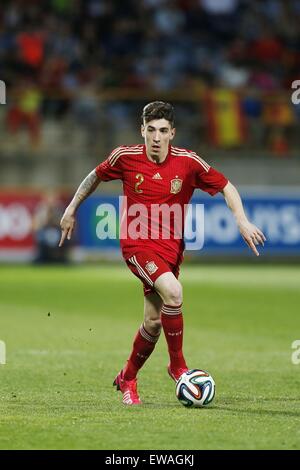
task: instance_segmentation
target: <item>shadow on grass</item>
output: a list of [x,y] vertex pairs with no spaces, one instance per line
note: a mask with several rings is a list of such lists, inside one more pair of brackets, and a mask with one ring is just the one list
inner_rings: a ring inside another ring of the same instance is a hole
[[225,411],[229,413],[232,412],[240,414],[251,416],[251,415],[266,416],[280,417],[289,418],[293,417],[294,418],[300,418],[300,411],[298,412],[288,411],[272,410],[256,409],[244,409],[227,406],[215,406],[214,409],[218,411]]
[[216,409],[216,406],[208,405],[210,406],[194,407],[196,408],[190,407],[186,407],[178,403],[175,402],[165,403],[145,402],[143,402],[142,407],[142,408],[161,409],[167,408],[171,408],[179,410],[187,410],[191,409],[196,410],[203,410],[201,411],[208,410],[212,410]]
[[[243,397],[232,399],[228,398],[221,400],[220,404],[216,403],[206,406],[196,408],[190,407],[183,407],[180,403],[172,402],[157,403],[150,401],[143,403],[142,408],[155,409],[167,409],[172,408],[178,410],[193,410],[191,411],[199,410],[199,412],[211,412],[215,413],[218,412],[235,413],[251,416],[255,415],[260,416],[278,417],[287,418],[300,418],[300,400],[296,398],[286,398],[280,397],[266,398],[262,398],[259,400],[249,400],[249,398]],[[294,411],[276,409],[262,409],[263,403],[267,404],[269,402],[277,402],[279,406],[283,403],[299,403],[299,411],[294,410]],[[248,403],[246,409],[244,403]],[[253,406],[257,407],[256,409],[250,408]]]

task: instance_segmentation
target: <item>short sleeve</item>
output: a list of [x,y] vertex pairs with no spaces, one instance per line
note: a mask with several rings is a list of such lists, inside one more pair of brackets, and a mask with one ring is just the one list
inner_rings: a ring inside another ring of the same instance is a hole
[[194,160],[192,164],[194,173],[194,183],[195,187],[199,188],[213,196],[219,192],[221,192],[227,184],[228,180],[223,174],[212,167],[205,162],[201,157],[195,156]]
[[120,156],[121,156],[122,152],[120,148],[116,148],[116,149],[112,151],[108,158],[103,162],[98,165],[95,169],[97,175],[101,181],[109,181],[118,179],[122,179],[123,174]]

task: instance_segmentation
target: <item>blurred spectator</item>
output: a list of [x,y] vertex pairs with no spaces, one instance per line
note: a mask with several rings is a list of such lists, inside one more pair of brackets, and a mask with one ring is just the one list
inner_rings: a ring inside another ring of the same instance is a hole
[[276,96],[270,96],[269,100],[264,105],[264,112],[263,116],[267,131],[267,141],[270,149],[276,156],[287,156],[290,150],[289,143],[289,137],[290,131],[294,123],[295,119],[291,104],[275,95]]
[[103,126],[103,110],[101,104],[94,82],[91,80],[82,81],[78,85],[78,89],[74,94],[71,110],[75,120],[86,133],[86,145],[89,150],[94,150],[95,145],[98,143],[98,135],[100,126]]
[[239,1],[237,0],[200,0],[199,2],[202,7],[208,14],[215,15],[225,15],[234,13],[238,5]]
[[224,64],[220,71],[220,75],[219,79],[224,86],[230,88],[238,89],[247,85],[249,78],[249,73],[247,69],[239,66],[235,66],[230,64]]
[[170,36],[174,36],[180,33],[184,27],[185,22],[185,18],[183,13],[172,1],[164,3],[161,8],[156,9],[154,15],[154,24],[157,32],[163,35]]
[[42,95],[38,87],[30,80],[22,79],[13,91],[13,100],[8,109],[7,120],[7,125],[9,132],[15,134],[24,128],[28,131],[32,147],[37,147],[40,142],[41,129],[40,110]]
[[70,13],[75,6],[76,6],[76,1],[72,0],[51,0],[51,4],[54,10],[54,11],[60,15],[64,15]]
[[255,88],[249,88],[246,95],[242,99],[241,106],[242,104],[243,113],[246,119],[249,137],[248,141],[248,145],[253,148],[254,147],[258,148],[262,147],[264,136],[264,128],[262,124],[263,103],[260,95]]
[[260,63],[267,64],[271,62],[281,61],[283,56],[284,48],[282,43],[280,39],[276,37],[267,29],[265,29],[261,36],[252,43],[250,48],[251,58]]
[[58,245],[61,235],[60,224],[60,220],[63,214],[64,207],[63,203],[55,193],[49,192],[44,195],[44,197],[38,206],[34,215],[33,222],[33,230],[36,243],[37,253],[35,261],[37,263],[66,263],[68,259],[69,244],[58,249]]
[[18,34],[16,40],[17,40],[18,52],[17,52],[22,63],[30,68],[35,69],[40,68],[44,59],[44,51],[45,39],[43,34],[37,30],[27,26],[25,30]]

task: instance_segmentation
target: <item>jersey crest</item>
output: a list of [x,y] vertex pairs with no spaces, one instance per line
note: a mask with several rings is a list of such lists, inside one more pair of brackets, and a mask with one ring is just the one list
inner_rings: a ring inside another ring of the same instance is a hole
[[151,275],[155,273],[157,271],[158,267],[155,263],[154,261],[150,261],[149,263],[148,261],[145,267],[149,274]]
[[179,193],[181,191],[182,187],[183,180],[176,177],[177,178],[175,178],[171,180],[171,184],[170,193],[175,194]]

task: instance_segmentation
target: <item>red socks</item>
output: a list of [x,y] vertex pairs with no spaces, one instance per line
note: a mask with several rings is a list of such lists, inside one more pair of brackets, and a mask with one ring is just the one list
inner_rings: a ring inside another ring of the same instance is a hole
[[123,378],[126,380],[131,380],[135,379],[138,371],[144,364],[153,351],[157,342],[159,338],[159,335],[155,336],[150,335],[145,329],[143,323],[137,333],[133,345],[133,349],[129,358],[126,365],[123,370]]
[[[181,310],[181,306],[175,306],[163,305],[161,312],[161,321],[168,346],[171,369],[175,370],[183,368],[187,368],[182,349],[183,343],[183,316]],[[126,380],[131,380],[135,379],[138,372],[152,353],[159,338],[159,335],[155,336],[150,335],[142,324],[138,331],[134,340],[132,352],[123,371],[123,378]]]
[[164,331],[168,347],[170,358],[170,363],[171,369],[187,368],[182,349],[183,343],[183,316],[181,310],[181,306],[170,306],[164,304],[162,308],[161,315],[161,321]]

